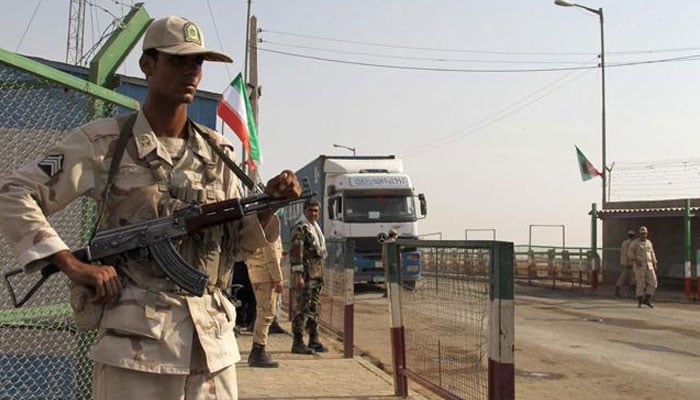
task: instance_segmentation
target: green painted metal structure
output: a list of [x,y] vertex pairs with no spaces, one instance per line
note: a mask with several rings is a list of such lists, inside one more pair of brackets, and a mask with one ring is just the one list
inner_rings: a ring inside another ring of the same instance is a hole
[[138,3],[133,6],[131,10],[120,23],[118,29],[106,42],[101,48],[90,63],[90,81],[100,86],[112,89],[118,85],[114,80],[114,75],[123,62],[149,26],[153,19],[148,14],[143,7],[143,3]]
[[82,92],[99,99],[104,100],[129,109],[136,110],[140,107],[138,101],[126,96],[122,95],[111,90],[81,79],[69,74],[50,67],[46,65],[23,56],[0,48],[0,63],[4,63],[48,80],[62,85],[67,88]]

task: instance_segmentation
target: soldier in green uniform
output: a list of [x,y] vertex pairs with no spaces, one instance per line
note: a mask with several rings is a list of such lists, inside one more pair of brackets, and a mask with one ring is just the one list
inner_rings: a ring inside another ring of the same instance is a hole
[[[323,281],[323,272],[324,264],[327,254],[325,239],[317,222],[320,212],[320,203],[315,199],[309,199],[304,204],[304,215],[296,223],[291,230],[289,255],[290,259],[292,276],[292,293],[294,300],[295,311],[292,323],[293,344],[290,352],[298,354],[311,354],[315,352],[325,352],[329,350],[320,342],[318,332],[318,319]],[[309,333],[308,347],[303,340],[305,327]]]

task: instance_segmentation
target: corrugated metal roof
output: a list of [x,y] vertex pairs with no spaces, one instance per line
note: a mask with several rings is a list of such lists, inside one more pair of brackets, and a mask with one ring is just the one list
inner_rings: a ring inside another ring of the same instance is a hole
[[[598,211],[598,217],[602,219],[609,218],[625,218],[648,217],[681,217],[685,216],[685,207],[662,207],[658,208],[633,208],[607,209]],[[700,207],[690,207],[690,212],[691,216],[695,216],[700,211]]]

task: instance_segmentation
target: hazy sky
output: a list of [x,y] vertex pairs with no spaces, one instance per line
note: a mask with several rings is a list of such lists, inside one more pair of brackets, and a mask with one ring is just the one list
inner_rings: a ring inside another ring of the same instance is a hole
[[[464,229],[496,229],[498,239],[527,245],[530,224],[565,225],[566,245],[590,245],[590,204],[601,201],[600,179],[581,182],[573,146],[577,144],[599,170],[601,166],[601,77],[599,68],[571,69],[597,66],[600,47],[598,16],[580,9],[555,6],[552,0],[419,0],[405,1],[253,0],[252,11],[262,29],[259,59],[261,144],[264,160],[261,172],[266,179],[285,167],[297,169],[320,154],[352,154],[347,150],[332,147],[334,143],[355,147],[360,155],[395,154],[405,159],[405,167],[417,189],[428,197],[429,217],[418,224],[422,233],[441,233],[444,239],[464,239]],[[607,113],[607,164],[630,165],[695,158],[699,145],[700,66],[693,56],[700,54],[700,1],[598,0],[581,4],[605,11]],[[243,66],[246,8],[245,0],[144,0],[146,11],[156,19],[173,13],[194,20],[202,28],[208,47],[222,50],[235,58],[234,65],[206,64],[201,89],[220,93]],[[64,62],[65,58],[69,0],[0,0],[6,11],[0,15],[0,48]],[[85,49],[90,48],[114,17],[123,15],[132,1],[90,0],[85,32]],[[556,228],[535,228],[532,240],[534,244],[560,244],[562,232]],[[136,61],[140,52],[137,48],[119,73],[141,77]],[[624,200],[645,191],[643,180],[631,180],[637,185],[610,197]],[[470,234],[471,239],[491,237],[484,232]],[[671,198],[678,197],[675,191],[660,189]],[[685,59],[678,62],[637,62]],[[282,55],[264,49],[304,56]]]

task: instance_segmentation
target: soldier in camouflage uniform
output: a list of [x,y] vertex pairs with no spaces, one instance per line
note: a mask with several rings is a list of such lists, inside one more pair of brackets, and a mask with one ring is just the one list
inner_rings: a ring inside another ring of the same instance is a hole
[[[72,285],[71,303],[78,326],[100,328],[100,334],[89,355],[94,362],[92,399],[237,399],[236,364],[240,357],[233,330],[236,309],[221,292],[229,282],[234,258],[272,245],[279,237],[279,221],[272,210],[246,217],[242,220],[202,230],[174,244],[183,258],[193,267],[207,274],[210,280],[202,297],[189,294],[169,280],[152,258],[142,254],[127,254],[114,265],[93,265],[77,260],[46,218],[82,196],[94,198],[101,216],[97,229],[109,229],[169,215],[193,201],[204,204],[239,197],[238,180],[213,149],[218,148],[233,158],[232,145],[222,136],[203,127],[198,132],[187,116],[187,107],[194,99],[202,74],[203,60],[231,62],[229,56],[205,49],[199,28],[193,22],[177,17],[168,17],[152,23],[145,35],[139,64],[147,79],[147,96],[142,110],[129,116],[96,120],[74,130],[35,161],[29,163],[0,180],[0,227],[8,241],[14,244],[19,263],[29,272],[35,272],[51,262],[70,278]],[[300,187],[293,172],[285,171],[268,182],[266,191],[274,197],[299,197]],[[127,140],[124,153],[115,150],[121,135]],[[113,158],[116,171],[110,168]]]
[[[298,354],[311,354],[315,352],[324,352],[328,350],[319,340],[318,329],[318,316],[320,308],[320,298],[323,285],[323,272],[324,264],[327,253],[324,236],[317,222],[320,211],[320,203],[314,199],[308,199],[304,205],[304,214],[292,228],[290,236],[290,249],[289,253],[292,275],[292,293],[294,300],[295,311],[292,323],[293,343],[291,352]],[[303,342],[304,328],[309,331],[309,339],[308,346]]]
[[646,226],[641,226],[638,231],[638,237],[630,243],[628,251],[628,258],[634,267],[636,286],[636,293],[638,301],[638,308],[644,304],[651,308],[654,308],[651,298],[655,293],[657,286],[657,278],[656,274],[657,266],[657,260],[652,242],[648,237],[648,230]]

